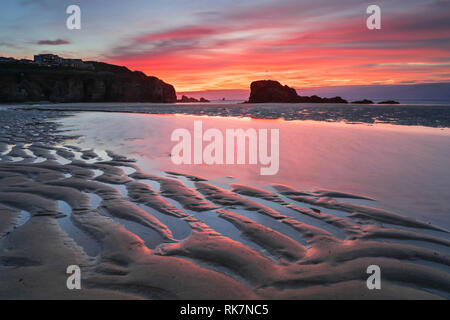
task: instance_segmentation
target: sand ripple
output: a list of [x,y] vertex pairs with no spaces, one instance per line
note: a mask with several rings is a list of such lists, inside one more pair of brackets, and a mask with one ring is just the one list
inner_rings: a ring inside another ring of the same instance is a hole
[[[165,176],[144,172],[136,165],[134,160],[110,151],[79,148],[51,119],[66,115],[53,111],[0,110],[0,294],[0,298],[110,298],[181,299],[251,299],[350,298],[354,299],[395,298],[448,298],[450,294],[450,243],[448,231],[434,225],[373,207],[344,201],[354,199],[377,202],[369,197],[324,189],[308,192],[278,184],[262,189],[234,183],[227,190],[202,177],[182,172],[167,171]],[[70,291],[65,288],[65,268],[72,264],[80,265],[83,271],[83,291]],[[382,291],[369,291],[366,286],[366,268],[373,263],[382,268]],[[153,188],[146,180],[158,184],[160,189]],[[185,181],[193,183],[195,188],[186,187]]]

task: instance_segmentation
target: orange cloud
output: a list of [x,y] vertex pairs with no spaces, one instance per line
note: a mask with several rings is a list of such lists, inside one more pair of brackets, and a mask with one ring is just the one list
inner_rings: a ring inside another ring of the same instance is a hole
[[191,25],[153,33],[137,35],[114,49],[107,59],[112,62],[159,77],[174,85],[178,91],[195,91],[221,89],[248,89],[250,81],[271,78],[298,88],[337,85],[384,84],[450,81],[450,11],[441,10],[437,7],[427,7],[430,12],[419,19],[412,12],[398,13],[384,16],[382,30],[370,31],[365,26],[364,16],[342,17],[314,24],[292,20],[287,9],[281,13],[288,15],[286,19],[271,20],[271,24],[264,23],[263,11],[247,15],[242,14],[227,20],[196,26]]

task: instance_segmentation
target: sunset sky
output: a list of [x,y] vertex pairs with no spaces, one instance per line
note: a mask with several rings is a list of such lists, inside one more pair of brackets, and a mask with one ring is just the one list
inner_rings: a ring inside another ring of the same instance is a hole
[[[92,0],[81,1],[49,0],[2,0],[0,14],[0,55],[32,59],[35,53],[51,52],[67,57],[103,61],[126,66],[158,77],[174,85],[177,91],[197,91],[219,89],[247,89],[251,81],[261,79],[275,79],[296,88],[365,84],[402,84],[450,81],[450,1],[413,0],[403,1],[314,0],[248,0],[242,1],[220,0],[130,0],[126,1]],[[67,30],[65,22],[67,5],[78,4],[82,12],[82,30]],[[368,30],[366,26],[366,7],[371,4],[380,5],[382,14],[382,30]]]

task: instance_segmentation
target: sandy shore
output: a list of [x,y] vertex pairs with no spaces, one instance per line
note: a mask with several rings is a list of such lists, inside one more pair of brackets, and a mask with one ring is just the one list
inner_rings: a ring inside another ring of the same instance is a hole
[[[106,150],[82,149],[73,142],[77,139],[52,120],[66,116],[63,112],[35,110],[0,110],[0,299],[346,299],[441,299],[450,297],[450,262],[448,232],[445,228],[375,207],[346,202],[346,198],[373,201],[370,197],[331,190],[303,191],[281,183],[266,189],[231,183],[228,189],[213,184],[206,178],[180,172],[166,172],[160,175],[143,171],[131,158]],[[70,265],[80,265],[82,272],[82,290],[68,290],[66,286],[66,268]],[[382,268],[382,290],[368,290],[366,267],[375,264]]]

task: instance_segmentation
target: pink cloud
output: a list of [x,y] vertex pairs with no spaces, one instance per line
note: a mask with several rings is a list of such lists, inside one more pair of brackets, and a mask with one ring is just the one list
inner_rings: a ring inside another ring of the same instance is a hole
[[[450,56],[450,12],[427,6],[429,12],[419,19],[410,12],[397,12],[383,15],[382,30],[372,31],[366,29],[364,15],[344,16],[324,21],[319,24],[311,24],[313,7],[306,8],[303,14],[307,23],[295,21],[293,13],[285,7],[262,8],[253,12],[241,12],[230,15],[223,21],[219,19],[195,26],[189,25],[158,32],[141,34],[124,41],[122,45],[114,48],[108,58],[110,62],[120,63],[161,77],[182,89],[216,89],[219,84],[227,87],[246,88],[250,80],[256,80],[267,71],[280,80],[286,79],[302,85],[309,78],[312,86],[323,85],[332,80],[355,84],[363,84],[375,82],[397,82],[426,80],[439,69],[439,74],[447,74],[450,70],[444,62],[441,66],[430,63]],[[285,15],[286,19],[267,18]]]

